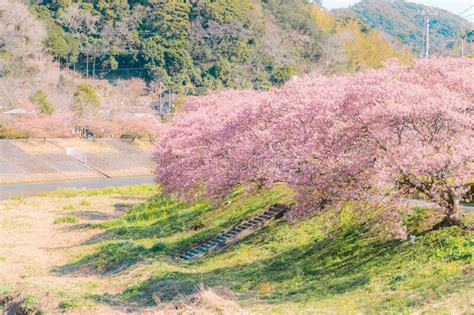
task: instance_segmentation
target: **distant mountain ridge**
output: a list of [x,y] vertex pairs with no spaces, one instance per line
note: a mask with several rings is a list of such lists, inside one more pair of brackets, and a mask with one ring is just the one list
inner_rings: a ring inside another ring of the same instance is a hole
[[435,14],[430,24],[431,30],[431,50],[434,55],[455,55],[459,53],[459,49],[461,36],[472,30],[472,26],[469,22],[457,15],[442,9],[405,1],[401,0],[364,0],[346,9],[340,9],[334,10],[334,13],[342,17],[355,17],[361,20],[369,26],[374,28],[378,28],[388,35],[393,43],[399,44],[411,47],[414,53],[419,56],[423,53],[424,37],[424,20],[419,11],[429,10]]

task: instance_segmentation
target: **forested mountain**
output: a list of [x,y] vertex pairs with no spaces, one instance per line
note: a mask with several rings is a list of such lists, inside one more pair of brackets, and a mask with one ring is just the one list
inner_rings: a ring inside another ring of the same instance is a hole
[[447,11],[437,8],[409,2],[402,0],[364,0],[346,9],[333,10],[338,15],[344,17],[356,17],[371,27],[380,29],[385,33],[391,36],[392,42],[411,47],[413,51],[417,56],[421,55],[423,51],[424,35],[424,17],[420,15],[420,11],[427,10],[431,11],[434,15],[430,24],[431,28],[431,41],[432,52],[436,55],[458,55],[461,37],[473,28],[467,21],[456,15]]
[[[208,0],[186,1],[160,0],[112,0],[90,1],[47,0],[31,2],[27,7],[21,0],[0,0],[0,92],[0,108],[4,111],[17,108],[49,115],[53,112],[72,112],[80,117],[85,114],[77,112],[76,93],[87,91],[94,100],[99,99],[99,112],[124,113],[143,112],[153,99],[158,99],[158,94],[171,88],[173,93],[181,96],[174,103],[182,102],[183,95],[202,94],[226,88],[251,88],[265,90],[285,82],[293,76],[313,72],[324,74],[337,74],[381,67],[386,59],[399,58],[404,62],[410,62],[410,54],[391,45],[378,30],[371,29],[357,19],[336,17],[316,3],[303,0]],[[97,102],[93,101],[93,109],[87,114],[94,116],[97,111]],[[84,83],[91,87],[83,90]]]
[[[184,1],[156,0],[129,0],[69,1],[44,0],[31,4],[32,11],[45,23],[47,31],[46,48],[53,57],[60,60],[63,66],[83,73],[86,77],[101,78],[122,78],[139,77],[149,82],[162,82],[176,90],[193,94],[203,94],[210,90],[225,88],[246,88],[267,89],[273,85],[283,83],[296,74],[301,74],[320,69],[323,63],[323,73],[362,69],[381,65],[380,61],[398,56],[392,47],[386,47],[385,39],[376,34],[370,34],[366,26],[351,20],[331,21],[332,28],[322,25],[319,18],[327,18],[316,1],[298,0],[208,0]],[[359,42],[367,36],[386,48],[382,55],[374,50],[360,54],[366,47]],[[332,41],[336,33],[345,38],[338,38],[336,47]],[[345,35],[338,31],[347,26]]]
[[44,0],[31,5],[34,11],[47,25],[48,35],[46,45],[50,54],[60,59],[62,64],[93,77],[127,77],[138,76],[148,80],[162,81],[177,87],[188,86],[198,93],[221,87],[243,88],[248,87],[262,88],[288,80],[294,73],[309,71],[318,59],[320,54],[321,32],[311,18],[311,5],[304,0],[281,1],[277,0],[207,0],[191,1],[135,0],[63,1]]

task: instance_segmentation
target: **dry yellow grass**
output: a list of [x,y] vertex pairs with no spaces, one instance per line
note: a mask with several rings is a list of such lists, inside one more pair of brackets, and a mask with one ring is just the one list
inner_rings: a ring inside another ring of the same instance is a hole
[[[63,300],[77,297],[89,292],[90,283],[94,283],[94,290],[98,291],[107,290],[115,291],[113,282],[109,282],[99,275],[62,274],[54,272],[54,268],[68,263],[89,250],[95,245],[86,245],[87,241],[98,235],[101,231],[79,228],[82,224],[96,222],[121,214],[123,208],[128,204],[137,203],[136,199],[129,200],[120,196],[104,197],[99,196],[88,198],[93,206],[81,206],[82,197],[63,198],[55,197],[34,197],[17,200],[6,200],[0,202],[0,272],[0,289],[5,288],[14,295],[34,294],[41,302],[41,308],[50,313],[58,312],[58,305]],[[84,305],[74,312],[110,314],[120,313],[121,310],[106,306]],[[56,219],[72,213],[79,217],[79,224],[53,224]],[[75,210],[68,210],[70,205],[75,205]],[[118,289],[124,288],[119,285]]]
[[[246,315],[251,313],[241,308],[235,301],[231,291],[224,288],[212,289],[207,289],[202,286],[200,286],[197,293],[184,297],[180,298],[168,303],[161,303],[157,299],[157,305],[153,310],[155,314],[164,315]],[[217,289],[220,293],[216,293]]]
[[[220,290],[219,294],[209,289],[198,288],[198,292],[187,297],[177,296],[172,302],[160,303],[155,307],[143,309],[135,305],[116,305],[96,302],[91,299],[84,299],[84,296],[103,293],[116,294],[122,292],[130,283],[147,277],[149,272],[138,267],[134,270],[107,276],[96,273],[81,272],[77,273],[62,273],[55,270],[59,266],[63,266],[94,250],[99,240],[106,239],[110,235],[104,235],[101,230],[80,228],[89,223],[98,223],[122,214],[132,205],[144,200],[146,197],[117,195],[101,196],[87,196],[87,203],[84,196],[56,197],[51,196],[4,200],[0,201],[0,301],[3,295],[10,299],[6,306],[20,311],[22,302],[27,296],[39,301],[36,307],[50,314],[65,313],[72,314],[121,314],[125,313],[152,314],[246,314],[233,299],[230,291]],[[58,218],[75,215],[80,221],[74,224],[57,223]]]

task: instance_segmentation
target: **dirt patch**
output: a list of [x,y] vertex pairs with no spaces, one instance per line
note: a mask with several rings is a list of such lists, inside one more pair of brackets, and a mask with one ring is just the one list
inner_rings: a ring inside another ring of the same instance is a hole
[[[122,193],[115,195],[77,195],[64,192],[41,197],[17,198],[0,201],[0,311],[9,314],[104,314],[246,314],[238,305],[234,298],[223,294],[224,290],[213,291],[197,287],[193,281],[180,282],[162,281],[153,284],[142,298],[134,299],[121,298],[121,294],[136,283],[142,282],[153,275],[154,269],[150,268],[151,260],[142,260],[136,259],[145,250],[139,246],[129,246],[129,242],[114,240],[117,236],[114,232],[93,228],[97,224],[126,213],[132,206],[143,202],[155,192],[151,191],[149,196],[136,189],[131,189],[130,195]],[[103,245],[112,247],[118,255],[114,265],[104,265],[99,253],[108,249]],[[73,216],[76,220],[57,220]],[[90,257],[98,258],[88,263]],[[75,264],[85,260],[86,264]]]
[[[36,312],[36,301],[46,313],[53,313],[83,310],[87,314],[115,314],[121,312],[110,306],[79,302],[77,298],[93,293],[116,292],[123,290],[128,282],[126,279],[113,281],[96,274],[72,275],[55,273],[54,269],[58,266],[64,265],[94,250],[95,242],[89,241],[113,237],[112,235],[104,236],[102,230],[83,228],[90,223],[98,223],[124,213],[113,206],[119,203],[128,206],[137,202],[133,199],[127,200],[122,196],[94,196],[87,199],[91,205],[81,206],[82,197],[35,197],[0,201],[0,287],[7,287],[9,292],[21,292],[16,294],[3,294],[0,301],[3,309],[15,314],[31,314]],[[54,223],[57,218],[72,214],[78,215],[79,221],[74,224],[64,223],[60,224]],[[74,206],[75,212],[66,211],[70,205]]]

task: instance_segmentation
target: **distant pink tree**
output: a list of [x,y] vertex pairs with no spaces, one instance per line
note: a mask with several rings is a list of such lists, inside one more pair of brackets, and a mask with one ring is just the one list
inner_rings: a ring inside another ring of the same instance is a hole
[[74,121],[74,125],[79,131],[84,130],[88,130],[94,133],[95,137],[108,137],[113,138],[120,134],[116,131],[120,128],[116,123],[112,122],[109,118],[103,117],[89,116],[87,117],[75,117]]
[[145,114],[141,115],[121,115],[114,118],[113,121],[114,124],[119,127],[120,133],[121,135],[125,135],[130,137],[134,140],[140,137],[144,136],[148,137],[150,141],[157,135],[158,126],[160,122],[158,116],[151,114]]
[[460,202],[474,176],[474,82],[465,78],[474,77],[474,61],[463,59],[441,59],[417,62],[412,68],[390,61],[383,70],[370,71],[352,76],[332,77],[308,76],[269,92],[230,91],[192,100],[187,112],[178,116],[174,123],[160,125],[160,140],[155,154],[157,180],[166,191],[189,196],[204,188],[208,196],[224,196],[236,186],[253,182],[261,186],[283,181],[296,191],[300,201],[299,212],[303,214],[342,200],[364,198],[388,191],[397,196],[407,196],[416,191],[439,205],[444,213],[443,225],[460,225]]
[[75,125],[82,128],[88,129],[95,133],[97,136],[106,137],[118,138],[122,136],[128,136],[135,140],[140,137],[145,136],[152,140],[157,134],[159,124],[159,120],[158,116],[151,114],[136,115],[128,113],[118,113],[109,117],[84,117],[75,119]]
[[64,112],[59,112],[51,115],[46,115],[38,113],[30,115],[24,115],[15,119],[12,125],[13,129],[24,132],[28,141],[29,138],[41,138],[45,139],[48,138],[71,137],[72,135],[71,130],[72,114]]

